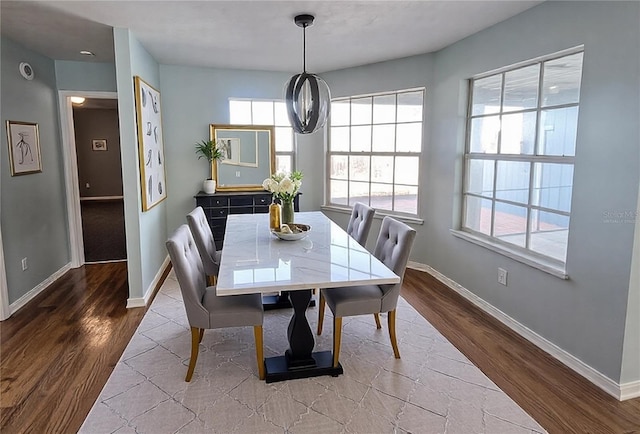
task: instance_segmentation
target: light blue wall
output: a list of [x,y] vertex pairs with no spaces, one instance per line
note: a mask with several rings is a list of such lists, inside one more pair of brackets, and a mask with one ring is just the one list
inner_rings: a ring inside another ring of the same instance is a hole
[[116,83],[115,63],[85,62],[56,60],[55,65],[57,84],[58,90],[106,91],[115,92],[117,88]]
[[[431,266],[461,284],[492,305],[616,382],[620,381],[624,339],[640,340],[640,330],[625,334],[634,224],[607,223],[603,213],[637,209],[640,170],[639,95],[640,2],[547,2],[433,54],[324,74],[335,96],[407,88],[419,85],[427,86],[427,105],[420,205],[425,224],[419,227],[411,259]],[[449,231],[459,223],[466,102],[466,80],[473,75],[583,44],[585,49],[567,269],[570,279],[565,281],[453,236]],[[509,287],[498,285],[496,276],[498,266],[509,271]],[[630,307],[637,312],[640,306]]]
[[[6,38],[1,37],[1,81],[2,145],[0,149],[0,217],[10,304],[14,302],[70,262],[65,204],[64,177],[57,105],[56,80],[54,62],[21,46]],[[38,123],[43,171],[39,173],[11,177],[9,169],[6,120]],[[18,66],[21,61],[30,62],[36,77],[28,82],[19,75]],[[28,260],[28,269],[22,272],[21,261],[26,256]]]
[[[134,91],[134,76],[139,76],[156,89],[160,89],[159,68],[157,63],[128,29],[115,28],[114,33],[118,99],[118,109],[120,121],[121,150],[127,245],[129,288],[130,298],[143,297],[150,289],[154,279],[167,255],[165,244],[167,233],[166,215],[167,211],[167,200],[161,202],[146,212],[142,212],[135,104]],[[164,124],[166,117],[164,111],[165,103],[161,100],[161,106]],[[170,197],[172,193],[169,186],[166,194]],[[167,147],[165,138],[165,153]]]
[[[160,65],[160,81],[163,109],[164,142],[168,173],[167,225],[170,233],[186,221],[186,216],[195,206],[194,195],[202,189],[202,183],[209,175],[209,168],[206,160],[198,160],[194,150],[195,143],[209,138],[209,124],[229,124],[229,98],[281,99],[284,85],[289,77],[287,73],[197,68],[171,65]],[[305,192],[303,203],[308,199]]]

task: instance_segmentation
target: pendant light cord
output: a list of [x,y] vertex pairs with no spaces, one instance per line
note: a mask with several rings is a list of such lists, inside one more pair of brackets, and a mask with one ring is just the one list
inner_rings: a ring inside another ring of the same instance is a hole
[[307,26],[306,23],[303,27],[303,72],[306,73],[306,30]]

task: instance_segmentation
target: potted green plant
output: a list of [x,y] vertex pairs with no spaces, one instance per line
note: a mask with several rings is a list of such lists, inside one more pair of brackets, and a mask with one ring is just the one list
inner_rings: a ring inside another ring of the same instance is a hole
[[210,173],[209,178],[204,180],[203,185],[203,191],[208,194],[212,194],[215,193],[216,187],[216,182],[213,178],[214,166],[215,162],[223,159],[224,155],[222,150],[214,140],[202,140],[201,142],[195,144],[195,151],[198,156],[198,159],[205,158],[209,163],[209,167]]

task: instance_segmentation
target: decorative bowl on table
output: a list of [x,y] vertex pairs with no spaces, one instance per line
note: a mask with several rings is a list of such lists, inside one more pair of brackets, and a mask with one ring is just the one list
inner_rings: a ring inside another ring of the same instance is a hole
[[305,224],[293,223],[281,225],[280,229],[273,229],[271,232],[279,238],[283,240],[292,241],[299,240],[305,238],[309,233],[311,229],[311,226]]

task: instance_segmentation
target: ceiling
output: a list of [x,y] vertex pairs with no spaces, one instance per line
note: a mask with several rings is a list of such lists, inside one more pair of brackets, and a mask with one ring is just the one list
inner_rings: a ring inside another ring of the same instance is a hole
[[[293,17],[301,12],[316,15],[315,24],[307,29],[307,70],[318,73],[435,51],[543,2],[541,1],[427,1],[389,0],[385,1],[211,1],[11,1],[1,0],[0,5],[1,34],[30,49],[57,60],[114,62],[112,27],[128,28],[159,63],[195,66],[295,72],[302,68],[302,29],[294,24]],[[79,50],[89,50],[96,54],[93,58],[80,55]]]

